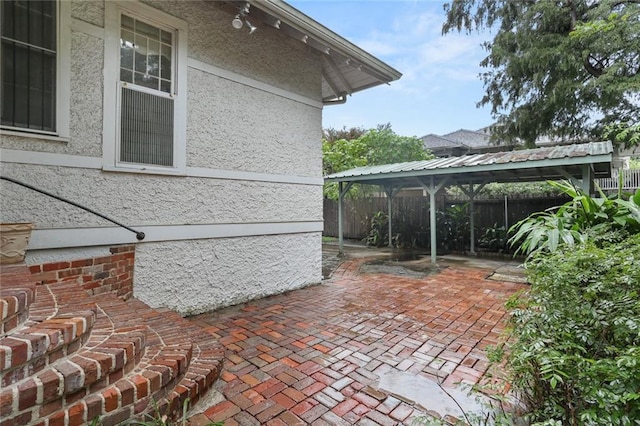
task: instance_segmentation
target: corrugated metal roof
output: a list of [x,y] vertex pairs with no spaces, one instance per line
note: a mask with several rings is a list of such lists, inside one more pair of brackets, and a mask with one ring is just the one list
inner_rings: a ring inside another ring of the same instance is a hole
[[[564,166],[590,164],[594,163],[605,164],[610,163],[613,150],[611,142],[591,142],[591,143],[492,153],[488,153],[436,159],[357,168],[336,173],[325,177],[325,181],[356,181],[382,179],[397,177],[413,177],[433,175],[498,172],[531,169],[540,169],[545,168],[552,169]],[[597,169],[602,173],[609,172],[608,166]],[[540,181],[548,178],[541,174]]]

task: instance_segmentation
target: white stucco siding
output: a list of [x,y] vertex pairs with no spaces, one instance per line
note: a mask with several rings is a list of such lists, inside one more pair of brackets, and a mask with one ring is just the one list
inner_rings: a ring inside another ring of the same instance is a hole
[[72,17],[103,28],[104,22],[104,2],[95,0],[88,1],[86,0],[71,0],[71,13]]
[[[149,225],[274,222],[295,221],[322,221],[322,188],[318,185],[303,185],[250,181],[109,173],[98,170],[13,164],[3,164],[3,174],[72,200],[132,226]],[[2,221],[33,221],[39,229],[69,227],[105,226],[108,222],[72,206],[2,180]]]
[[247,19],[259,29],[251,35],[246,26],[239,30],[232,28],[231,22],[239,10],[229,3],[213,1],[185,1],[145,0],[144,2],[164,12],[189,22],[189,57],[224,68],[255,79],[316,99],[321,99],[321,54],[297,40],[292,39],[284,34],[252,17],[250,11]]
[[136,266],[134,282],[134,296],[154,307],[167,307],[186,315],[192,315],[243,302],[268,295],[279,293],[320,282],[321,272],[320,233],[267,236],[142,244],[136,247]]
[[287,175],[310,176],[321,176],[322,165],[320,144],[321,136],[321,109],[254,88],[249,87],[190,67],[189,72],[189,91],[187,166],[239,170]]

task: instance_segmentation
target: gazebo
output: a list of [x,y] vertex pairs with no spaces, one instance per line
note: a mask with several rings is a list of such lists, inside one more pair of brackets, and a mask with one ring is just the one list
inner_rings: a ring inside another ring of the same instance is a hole
[[591,193],[592,183],[595,178],[610,177],[613,148],[611,142],[592,142],[578,144],[463,156],[356,168],[325,176],[325,182],[337,182],[339,187],[338,211],[339,249],[343,253],[343,199],[354,183],[381,186],[387,197],[387,204],[389,219],[389,245],[391,245],[392,227],[391,215],[393,198],[401,189],[411,187],[421,187],[429,194],[430,219],[431,262],[436,264],[436,221],[435,196],[444,186],[457,185],[470,199],[471,252],[474,252],[474,198],[487,183],[496,182],[525,182],[567,179],[587,193]]

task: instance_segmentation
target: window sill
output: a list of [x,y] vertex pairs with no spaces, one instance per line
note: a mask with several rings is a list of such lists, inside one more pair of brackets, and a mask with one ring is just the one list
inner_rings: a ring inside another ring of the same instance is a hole
[[129,173],[140,174],[162,175],[177,176],[186,176],[186,170],[180,169],[165,169],[150,167],[128,167],[118,166],[106,165],[102,167],[102,171],[111,172]]
[[41,133],[16,131],[4,129],[0,129],[0,135],[14,136],[29,139],[33,139],[44,140],[54,142],[65,143],[69,143],[70,139],[69,137],[63,137],[55,135]]

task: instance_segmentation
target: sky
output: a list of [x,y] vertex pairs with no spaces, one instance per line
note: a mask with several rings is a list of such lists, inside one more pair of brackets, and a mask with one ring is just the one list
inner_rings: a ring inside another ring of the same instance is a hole
[[483,84],[478,75],[484,70],[478,64],[487,55],[481,44],[491,38],[490,34],[451,33],[442,37],[441,30],[445,17],[443,0],[287,0],[289,4],[404,74],[399,81],[353,94],[344,105],[326,106],[323,111],[323,127],[336,129],[356,127],[373,128],[380,124],[391,123],[392,129],[399,135],[420,137],[431,133],[441,135],[461,129],[477,130],[493,123],[489,107],[477,108],[476,104],[484,95]]

